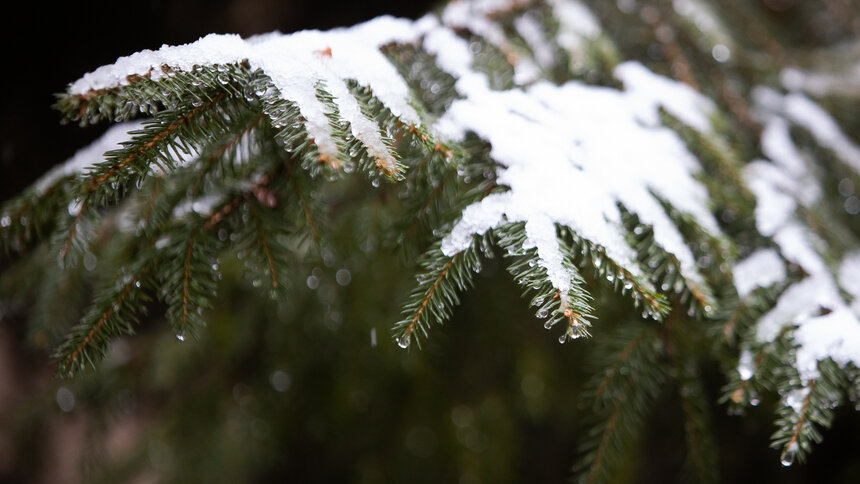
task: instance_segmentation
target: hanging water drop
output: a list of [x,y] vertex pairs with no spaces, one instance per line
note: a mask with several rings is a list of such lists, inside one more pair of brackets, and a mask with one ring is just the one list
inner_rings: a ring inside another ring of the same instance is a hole
[[548,316],[548,312],[547,308],[542,308],[538,310],[536,314],[537,317],[543,319],[547,317]]
[[90,272],[96,268],[97,263],[97,259],[95,255],[88,251],[83,258],[83,263],[86,270]]
[[411,337],[410,333],[403,333],[403,334],[399,336],[396,340],[397,345],[401,348],[405,349],[406,348],[410,345],[411,341]]
[[544,324],[544,328],[547,329],[551,329],[554,324],[554,322],[553,320],[549,320]]
[[794,462],[796,455],[798,446],[796,442],[791,442],[783,452],[781,458],[781,464],[785,467],[791,466]]
[[558,340],[560,344],[564,344],[567,340],[567,334],[565,333],[560,336]]
[[185,340],[185,336],[184,331],[179,331],[176,335],[176,339],[182,342],[183,341]]
[[3,216],[0,220],[0,227],[4,227],[3,228],[7,227],[11,225],[11,218],[8,216]]
[[371,181],[371,185],[375,188],[377,188],[381,185],[381,181],[379,178],[375,178]]

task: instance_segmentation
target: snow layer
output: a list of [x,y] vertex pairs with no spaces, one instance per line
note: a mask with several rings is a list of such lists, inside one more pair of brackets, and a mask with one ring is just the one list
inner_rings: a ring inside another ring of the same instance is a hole
[[312,30],[287,35],[269,34],[246,40],[234,35],[208,35],[193,43],[179,46],[164,46],[155,52],[147,50],[120,59],[114,64],[102,67],[88,74],[70,86],[69,92],[75,94],[127,84],[129,75],[148,75],[155,80],[163,76],[162,65],[189,72],[197,65],[209,65],[235,63],[247,60],[253,68],[261,68],[272,80],[284,99],[295,102],[306,121],[306,128],[322,154],[333,159],[338,159],[338,149],[332,137],[325,105],[316,98],[316,87],[319,82],[332,94],[341,116],[351,123],[353,135],[367,146],[371,154],[380,160],[388,171],[393,171],[396,163],[383,143],[376,124],[363,115],[358,104],[347,88],[344,80],[353,79],[370,88],[391,111],[408,123],[419,124],[418,115],[409,103],[409,92],[407,84],[379,50],[380,46],[393,42],[415,42],[420,34],[420,23],[384,16],[352,27],[324,32]]
[[793,93],[783,96],[768,88],[758,87],[753,92],[753,98],[757,105],[771,112],[778,113],[784,119],[809,130],[819,144],[834,151],[839,158],[860,174],[860,149],[839,127],[835,120],[820,106],[802,94]]
[[767,287],[773,284],[784,280],[786,276],[785,265],[775,249],[759,249],[740,262],[736,264],[733,270],[735,285],[741,298],[745,297],[758,287]]
[[[860,304],[851,305],[843,298],[834,275],[818,251],[822,243],[798,218],[795,213],[798,206],[812,206],[821,196],[820,191],[808,188],[815,178],[809,164],[791,138],[790,122],[809,128],[820,144],[830,148],[847,163],[860,167],[857,147],[846,138],[829,115],[809,99],[797,94],[781,95],[769,89],[757,88],[754,94],[758,116],[763,123],[762,148],[771,161],[757,160],[746,167],[745,178],[757,199],[756,224],[762,234],[772,236],[784,258],[802,267],[808,276],[783,292],[773,309],[764,315],[757,324],[757,340],[770,342],[786,325],[798,325],[793,335],[797,344],[796,363],[802,380],[806,382],[818,375],[818,362],[829,357],[841,365],[860,364]],[[850,295],[860,291],[856,278],[860,264],[857,253],[846,256],[840,265],[838,283]],[[760,272],[735,268],[736,281],[739,291],[757,284]]]
[[[516,0],[453,1],[442,11],[441,21],[431,15],[415,21],[382,17],[351,28],[264,35],[244,40],[234,35],[210,35],[190,44],[134,54],[84,76],[68,89],[73,95],[127,84],[130,75],[163,76],[162,66],[187,71],[197,66],[247,61],[253,68],[262,68],[285,99],[295,102],[306,121],[306,128],[323,155],[338,158],[324,104],[315,97],[319,81],[332,95],[342,117],[351,123],[353,132],[384,165],[394,165],[374,122],[364,117],[343,81],[351,78],[372,89],[382,102],[407,123],[421,122],[411,105],[407,84],[378,49],[388,42],[421,43],[427,51],[437,55],[438,66],[455,76],[461,96],[430,129],[445,138],[460,139],[471,130],[492,144],[491,156],[500,163],[499,182],[511,188],[508,192],[491,195],[467,208],[441,247],[450,256],[468,247],[472,237],[507,222],[524,221],[527,237],[523,248],[535,248],[552,284],[566,294],[573,276],[564,265],[554,226],[561,223],[606,249],[609,256],[636,274],[635,255],[624,239],[616,203],[624,204],[654,228],[657,243],[678,258],[685,278],[700,281],[693,256],[652,192],[692,215],[702,227],[715,234],[720,232],[707,207],[705,190],[693,177],[701,168],[676,134],[660,124],[659,107],[702,133],[710,132],[713,103],[683,84],[655,75],[639,63],[621,63],[613,73],[625,88],[620,90],[571,82],[559,86],[535,80],[534,71],[553,64],[551,43],[537,20],[525,16],[513,26],[535,53],[534,59],[513,55],[517,80],[533,82],[532,86],[506,91],[491,91],[486,76],[472,70],[473,57],[468,45],[453,29],[469,30],[507,53],[515,52],[493,15],[520,5]],[[818,361],[829,356],[842,364],[860,361],[860,282],[860,256],[853,254],[841,261],[838,282],[816,249],[820,243],[794,216],[797,207],[813,205],[821,193],[803,180],[811,178],[807,161],[790,139],[790,122],[807,128],[819,142],[860,172],[860,150],[821,107],[800,94],[781,95],[765,88],[753,93],[765,127],[761,148],[770,161],[756,160],[746,168],[747,182],[758,199],[755,222],[762,233],[773,237],[784,259],[801,266],[809,276],[788,289],[758,324],[758,339],[769,340],[787,324],[797,324],[798,367],[804,380],[816,376]],[[600,35],[600,25],[581,3],[573,0],[550,0],[550,6],[560,22],[555,42],[563,48],[576,49]],[[768,249],[755,253],[735,267],[735,279],[741,296],[785,277],[783,264],[775,251]],[[118,148],[138,124],[121,124],[36,183],[41,192],[62,175],[81,172],[108,150]],[[675,0],[677,10],[701,13],[702,1]],[[747,356],[739,369],[743,378],[751,377]],[[700,27],[709,33],[720,29],[699,18]],[[843,299],[839,287],[855,298],[851,304]],[[196,200],[187,209],[204,208],[204,200]]]
[[625,242],[616,203],[620,202],[638,214],[644,223],[654,226],[657,243],[678,257],[685,277],[700,281],[692,255],[677,229],[650,191],[656,192],[677,207],[692,214],[702,226],[718,234],[718,228],[706,206],[706,191],[692,176],[700,167],[674,132],[660,125],[658,108],[662,107],[697,129],[709,129],[708,111],[713,104],[683,85],[651,73],[638,63],[625,63],[616,68],[616,76],[625,83],[626,91],[571,82],[557,86],[542,81],[524,89],[492,92],[484,75],[470,70],[471,55],[465,41],[441,28],[428,33],[424,46],[429,52],[440,54],[440,67],[459,77],[456,87],[465,98],[454,102],[435,128],[443,135],[459,140],[470,130],[491,142],[491,156],[505,167],[499,172],[499,182],[511,188],[508,192],[491,195],[467,208],[441,247],[448,256],[468,248],[473,236],[507,222],[525,221],[527,236],[526,247],[537,247],[540,265],[546,269],[552,284],[564,294],[570,286],[570,275],[561,264],[562,257],[554,231],[555,223],[571,227],[582,236],[605,247],[610,256],[635,272],[634,253]]
[[63,164],[56,166],[35,182],[34,188],[38,196],[42,194],[61,178],[72,175],[78,175],[94,164],[103,161],[105,153],[109,151],[121,149],[124,142],[130,141],[132,137],[130,132],[142,128],[142,121],[130,121],[111,126],[103,135],[89,145],[79,150]]

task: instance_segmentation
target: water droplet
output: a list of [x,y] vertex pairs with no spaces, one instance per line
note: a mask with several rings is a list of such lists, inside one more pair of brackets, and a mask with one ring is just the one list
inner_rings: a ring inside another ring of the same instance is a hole
[[56,393],[56,400],[58,405],[63,412],[68,412],[72,411],[75,405],[75,397],[72,391],[65,387],[60,387]]
[[723,44],[716,44],[712,49],[712,57],[718,62],[723,63],[729,60],[731,56],[731,52],[729,48]]
[[181,331],[176,334],[176,339],[180,341],[184,341],[185,339],[185,335],[184,331]]
[[358,146],[354,146],[348,151],[348,155],[353,158],[357,156],[360,152]]
[[275,370],[270,376],[270,383],[274,390],[282,393],[289,389],[291,383],[291,379],[290,375],[285,372],[280,370]]
[[141,281],[137,280],[138,281],[135,281],[134,285],[136,288],[140,288],[141,286]]
[[542,308],[538,310],[536,314],[537,317],[542,319],[547,317],[548,316],[548,312],[547,308]]
[[335,277],[338,284],[342,286],[347,286],[351,281],[351,272],[347,269],[343,268],[343,269],[338,270]]
[[567,340],[567,334],[562,334],[559,338],[558,340],[560,344],[564,344]]
[[348,174],[353,172],[355,167],[354,163],[350,162],[344,162],[342,165],[343,171]]
[[798,446],[796,442],[791,442],[786,448],[783,452],[781,458],[781,464],[786,467],[791,466],[794,462],[796,455]]
[[533,304],[539,306],[543,304],[544,300],[544,296],[538,296],[534,298]]
[[73,216],[77,216],[81,208],[82,202],[80,198],[76,198],[70,202],[68,206],[68,211],[69,215]]
[[371,181],[371,185],[375,188],[377,188],[381,185],[381,181],[379,178],[375,178]]
[[847,178],[843,178],[838,185],[838,190],[841,195],[845,197],[850,197],[848,196],[854,195],[855,188],[852,180]]
[[403,334],[399,336],[396,340],[397,345],[401,348],[405,349],[406,348],[410,345],[411,341],[411,337],[410,333],[403,333]]
[[11,218],[8,216],[3,216],[0,220],[0,227],[7,227],[11,225]]
[[551,329],[554,324],[554,322],[553,320],[549,320],[544,324],[544,328],[547,329]]
[[92,271],[96,268],[97,262],[97,258],[91,252],[87,252],[83,258],[83,262],[84,266],[87,271]]

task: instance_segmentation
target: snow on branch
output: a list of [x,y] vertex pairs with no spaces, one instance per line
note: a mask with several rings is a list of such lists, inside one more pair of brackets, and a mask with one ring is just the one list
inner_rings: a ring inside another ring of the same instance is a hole
[[[566,294],[577,277],[565,263],[556,227],[569,227],[635,276],[643,273],[622,222],[619,206],[637,215],[642,224],[652,227],[655,244],[676,258],[682,277],[695,284],[703,283],[693,252],[662,201],[686,214],[710,236],[721,236],[705,187],[697,179],[703,169],[677,133],[662,124],[661,109],[704,136],[713,135],[711,119],[718,110],[712,101],[686,85],[656,74],[637,62],[621,62],[611,72],[622,88],[600,87],[573,80],[556,85],[541,79],[540,72],[553,68],[556,48],[574,51],[603,35],[599,23],[586,7],[574,0],[550,0],[546,5],[559,22],[553,32],[528,15],[516,16],[509,26],[524,43],[513,44],[498,18],[509,12],[528,9],[530,2],[487,0],[450,2],[438,16],[428,15],[416,21],[383,17],[349,28],[281,34],[275,33],[244,39],[234,35],[209,35],[193,43],[136,53],[84,76],[69,87],[69,94],[85,98],[132,83],[142,75],[154,81],[179,72],[193,72],[196,67],[241,64],[267,75],[278,97],[296,105],[307,133],[322,156],[338,159],[340,142],[323,89],[355,136],[389,172],[399,165],[379,123],[366,112],[348,83],[355,82],[374,96],[398,119],[455,145],[472,132],[491,144],[490,156],[497,164],[497,182],[509,191],[490,194],[466,208],[441,243],[441,253],[450,258],[468,248],[475,236],[511,223],[523,222],[526,231],[522,249],[534,249],[550,283],[561,294]],[[785,324],[799,323],[801,374],[812,375],[816,362],[830,355],[842,363],[858,360],[857,311],[839,293],[848,275],[837,280],[817,251],[815,238],[797,218],[796,210],[813,205],[822,195],[817,185],[803,182],[811,175],[803,155],[791,138],[790,125],[805,127],[820,145],[832,150],[845,164],[860,172],[860,151],[817,104],[799,94],[782,95],[760,88],[754,96],[763,117],[762,149],[772,162],[757,160],[747,166],[746,181],[757,197],[756,220],[759,233],[773,238],[780,251],[759,250],[738,266],[733,274],[741,297],[786,277],[782,259],[800,266],[809,276],[789,290],[759,324],[759,339],[772,338]],[[455,78],[455,97],[441,117],[433,118],[417,105],[409,84],[381,49],[392,44],[417,46],[432,57],[437,67]],[[473,34],[500,51],[514,69],[515,88],[495,91],[487,75],[477,68],[476,45],[468,37]],[[42,188],[59,173],[85,169],[78,156],[40,182]],[[106,143],[116,145],[125,127],[109,131],[91,150],[103,150]],[[837,326],[845,331],[811,331],[824,324]],[[856,258],[845,257],[841,267],[856,267]],[[698,2],[680,2],[691,8]]]
[[[833,119],[813,101],[799,94],[783,95],[761,86],[754,93],[760,117],[763,121],[762,150],[771,160],[756,160],[746,167],[745,177],[758,202],[755,214],[757,228],[762,234],[773,238],[783,257],[802,268],[807,276],[786,290],[778,300],[776,306],[759,320],[756,334],[758,341],[772,341],[786,326],[797,325],[794,335],[797,346],[796,367],[804,383],[818,377],[820,361],[830,358],[841,366],[849,364],[860,365],[860,306],[856,303],[858,288],[853,274],[860,269],[856,253],[846,254],[838,264],[835,273],[820,252],[825,242],[801,221],[800,210],[808,210],[821,200],[822,193],[815,179],[815,168],[794,141],[790,131],[792,124],[808,128],[819,144],[834,151],[845,164],[860,172],[858,149],[839,129]],[[759,281],[766,274],[782,271],[780,260],[756,252],[738,266],[745,268],[735,274],[747,273],[737,282],[740,288],[774,282],[772,277]],[[853,305],[841,295],[843,291],[855,299]]]

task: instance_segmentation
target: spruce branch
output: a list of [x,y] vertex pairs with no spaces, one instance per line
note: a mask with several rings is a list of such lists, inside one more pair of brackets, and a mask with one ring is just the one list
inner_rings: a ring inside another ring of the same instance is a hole
[[605,248],[593,243],[577,235],[574,231],[564,227],[560,227],[560,234],[567,245],[573,248],[571,253],[579,270],[586,274],[596,281],[607,281],[615,291],[624,296],[630,297],[636,306],[642,313],[642,317],[661,321],[671,310],[665,296],[656,291],[651,282],[641,276],[635,275],[621,264],[607,255]]
[[504,251],[505,257],[512,260],[506,269],[523,289],[523,296],[531,296],[530,305],[537,308],[536,315],[539,319],[545,319],[544,328],[549,329],[560,323],[563,327],[563,332],[559,339],[560,343],[590,336],[588,329],[591,325],[593,309],[590,304],[592,297],[584,288],[584,281],[575,266],[572,256],[572,249],[561,237],[556,238],[564,258],[563,265],[569,276],[568,284],[570,288],[563,292],[557,288],[549,276],[547,269],[541,265],[537,249],[527,245],[526,225],[522,223],[509,223],[493,231],[497,234],[499,247]]
[[459,303],[459,293],[471,287],[473,280],[473,274],[481,270],[481,251],[486,256],[492,254],[489,248],[491,234],[475,236],[470,247],[449,257],[441,252],[441,242],[434,244],[422,257],[419,263],[422,271],[417,275],[418,285],[411,293],[408,300],[403,307],[403,319],[395,324],[393,330],[397,344],[402,348],[408,348],[414,339],[420,347],[422,339],[428,337],[431,323],[441,324],[451,317],[454,306]]
[[773,434],[771,447],[781,450],[781,462],[783,466],[791,466],[795,461],[804,462],[807,455],[812,449],[813,444],[819,443],[823,437],[820,429],[830,427],[834,416],[834,409],[842,402],[846,383],[843,373],[832,359],[828,359],[818,363],[818,376],[803,381],[790,371],[785,372],[788,391],[784,395],[784,405],[778,410],[777,431]]
[[138,322],[138,315],[145,314],[147,303],[151,300],[146,291],[151,285],[152,258],[145,256],[131,266],[119,272],[124,275],[97,291],[92,304],[79,324],[72,328],[64,340],[57,349],[54,356],[57,361],[59,374],[71,376],[82,371],[87,367],[95,368],[97,361],[103,358],[108,345],[112,339],[122,335],[134,334],[133,324]]
[[631,246],[637,251],[639,263],[650,272],[650,278],[653,284],[661,289],[664,293],[681,295],[680,303],[686,305],[689,315],[700,317],[710,317],[716,303],[707,284],[703,281],[695,282],[687,278],[683,273],[680,263],[676,257],[659,246],[655,241],[653,228],[640,222],[637,215],[620,206],[623,221]]
[[41,192],[31,189],[5,203],[0,208],[0,247],[8,256],[12,253],[20,253],[30,248],[39,240],[52,233],[56,226],[57,215],[63,208],[69,197],[70,186],[72,181],[71,177],[62,177]]
[[636,322],[619,326],[612,333],[596,339],[595,343],[601,350],[594,353],[592,364],[596,370],[585,391],[583,406],[593,412],[588,424],[587,436],[579,450],[581,456],[573,468],[575,480],[590,483],[609,482],[626,459],[639,437],[646,419],[668,376],[663,366],[658,364],[665,356],[665,350],[654,327]]

